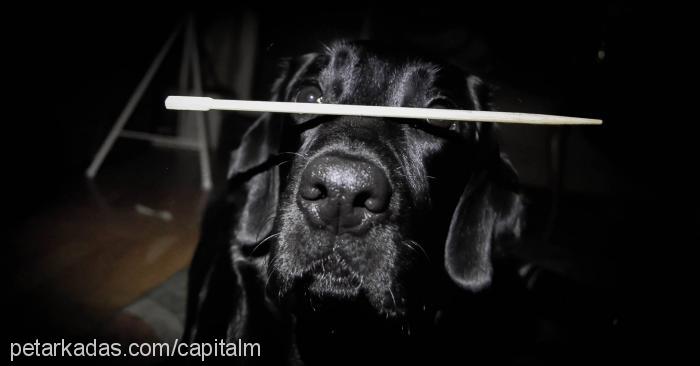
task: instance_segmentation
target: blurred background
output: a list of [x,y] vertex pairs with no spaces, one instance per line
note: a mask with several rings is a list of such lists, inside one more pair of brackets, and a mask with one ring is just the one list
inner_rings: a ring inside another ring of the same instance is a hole
[[[541,322],[533,358],[614,356],[623,361],[632,351],[632,342],[649,323],[645,309],[656,298],[646,287],[657,268],[636,258],[656,256],[658,245],[673,240],[666,228],[680,225],[667,203],[690,192],[691,182],[675,179],[675,172],[687,169],[674,155],[680,143],[672,130],[663,128],[647,109],[658,103],[659,75],[647,65],[655,63],[665,45],[650,37],[656,29],[640,8],[623,2],[547,5],[463,2],[458,8],[425,4],[388,8],[358,4],[351,7],[319,8],[303,3],[280,6],[227,6],[214,11],[204,7],[157,11],[122,5],[15,11],[14,22],[3,25],[11,52],[6,53],[11,91],[20,97],[5,120],[6,182],[10,183],[7,208],[9,289],[7,315],[11,341],[60,338],[125,340],[172,340],[182,332],[186,271],[198,238],[199,220],[208,195],[201,189],[198,154],[195,150],[123,138],[117,139],[94,180],[86,179],[83,174],[154,58],[174,29],[189,14],[194,15],[204,94],[225,98],[266,100],[279,58],[314,51],[336,38],[382,40],[417,48],[476,73],[494,85],[494,109],[600,118],[606,122],[600,127],[499,126],[499,139],[519,172],[528,201],[528,230],[516,255],[536,265],[523,273],[528,278]],[[193,124],[162,107],[166,95],[178,94],[183,41],[177,38],[127,123],[127,129],[193,140],[198,136]],[[214,183],[222,181],[228,156],[255,115],[210,112],[207,127]]]

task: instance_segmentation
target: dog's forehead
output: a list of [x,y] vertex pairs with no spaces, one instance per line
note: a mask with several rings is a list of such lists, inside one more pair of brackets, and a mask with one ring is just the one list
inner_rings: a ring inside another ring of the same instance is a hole
[[324,96],[333,103],[422,107],[432,98],[444,92],[439,87],[440,67],[436,64],[416,58],[403,57],[386,53],[380,53],[368,47],[359,47],[349,44],[340,43],[327,48],[325,53],[321,55],[323,67],[318,70],[318,79],[324,90]]

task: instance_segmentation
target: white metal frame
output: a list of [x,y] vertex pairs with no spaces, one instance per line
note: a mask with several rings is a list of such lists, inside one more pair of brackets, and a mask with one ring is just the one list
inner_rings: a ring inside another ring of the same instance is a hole
[[[206,129],[206,122],[204,112],[192,111],[182,111],[178,117],[179,123],[189,123],[194,120],[197,130],[197,139],[193,140],[183,138],[136,131],[125,130],[124,128],[132,114],[172,46],[175,40],[182,32],[182,27],[180,23],[175,29],[162,47],[128,101],[113,126],[85,173],[87,178],[91,179],[95,177],[107,155],[119,137],[143,140],[170,147],[197,150],[199,157],[202,190],[209,190],[212,186],[211,170]],[[183,39],[183,51],[179,75],[179,90],[184,93],[190,88],[189,81],[192,80],[191,93],[199,96],[203,95],[200,64],[194,18],[190,16],[186,21]]]

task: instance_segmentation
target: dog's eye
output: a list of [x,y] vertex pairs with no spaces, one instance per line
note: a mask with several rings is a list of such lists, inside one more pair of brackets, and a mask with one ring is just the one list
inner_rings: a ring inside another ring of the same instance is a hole
[[[428,108],[439,109],[457,109],[456,105],[450,101],[446,99],[439,99],[431,102],[428,106]],[[432,125],[441,128],[452,130],[457,130],[457,124],[453,121],[447,120],[443,120],[427,119],[427,122]]]
[[300,89],[295,98],[295,102],[302,103],[322,103],[322,92],[319,87],[311,85],[309,86],[305,86]]

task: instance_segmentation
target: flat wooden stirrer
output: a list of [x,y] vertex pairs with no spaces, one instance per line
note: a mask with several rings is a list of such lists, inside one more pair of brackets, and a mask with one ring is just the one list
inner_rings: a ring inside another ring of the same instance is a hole
[[165,101],[166,108],[173,110],[191,110],[195,111],[224,110],[306,114],[323,115],[344,115],[374,117],[425,119],[481,122],[510,123],[545,125],[601,125],[603,120],[540,114],[444,109],[355,105],[314,103],[255,101],[214,99],[207,97],[177,96],[168,96]]

